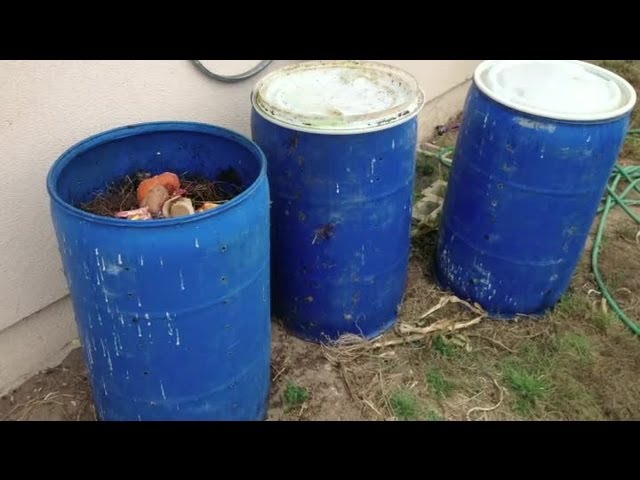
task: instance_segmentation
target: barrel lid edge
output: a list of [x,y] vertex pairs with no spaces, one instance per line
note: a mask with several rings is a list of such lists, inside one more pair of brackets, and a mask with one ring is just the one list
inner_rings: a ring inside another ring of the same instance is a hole
[[[426,96],[415,77],[406,71],[397,67],[379,62],[349,60],[351,61],[309,61],[286,66],[267,75],[256,83],[251,94],[251,100],[254,110],[267,121],[292,130],[308,133],[332,135],[343,135],[374,132],[391,128],[402,124],[416,117],[421,111],[425,104]],[[306,118],[295,119],[295,115],[280,111],[261,97],[260,93],[262,88],[275,78],[288,72],[316,69],[334,67],[347,68],[366,68],[385,72],[394,75],[402,80],[411,87],[412,99],[385,111],[381,115],[379,111],[373,114],[353,115],[348,118],[346,122],[337,122],[333,125],[318,116],[317,120],[320,125],[313,123],[313,115]]]
[[623,106],[605,113],[580,113],[576,114],[566,113],[561,113],[518,104],[495,94],[484,82],[482,76],[487,70],[502,60],[487,60],[478,65],[473,76],[474,83],[479,89],[484,94],[493,100],[516,111],[540,117],[554,120],[571,121],[579,122],[580,121],[588,122],[612,120],[628,114],[635,107],[637,100],[637,95],[635,90],[628,81],[619,75],[611,71],[597,65],[587,62],[576,60],[567,60],[566,62],[584,66],[591,70],[599,73],[604,77],[613,80],[622,91],[622,93],[626,94],[628,99]]

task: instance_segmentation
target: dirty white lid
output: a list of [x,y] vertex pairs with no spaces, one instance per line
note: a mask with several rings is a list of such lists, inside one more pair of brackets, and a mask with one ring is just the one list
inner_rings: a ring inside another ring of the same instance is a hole
[[554,119],[574,121],[589,121],[604,120],[620,116],[630,111],[636,103],[636,92],[626,80],[607,70],[592,64],[575,60],[502,60],[500,61],[485,61],[477,67],[474,76],[474,81],[480,90],[491,98],[511,108],[531,114]]
[[373,62],[341,61],[315,61],[296,64],[279,69],[264,77],[255,87],[252,94],[252,103],[257,112],[271,122],[296,130],[323,134],[347,134],[368,132],[385,129],[407,121],[418,114],[424,103],[424,95],[415,78],[403,70],[384,64]]

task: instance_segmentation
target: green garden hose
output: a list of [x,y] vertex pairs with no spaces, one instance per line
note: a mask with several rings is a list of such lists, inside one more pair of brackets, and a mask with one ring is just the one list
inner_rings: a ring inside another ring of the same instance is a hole
[[[628,194],[634,190],[640,193],[640,166],[624,166],[616,164],[607,186],[607,193],[603,200],[604,204],[598,211],[601,215],[592,252],[592,267],[596,281],[604,297],[617,315],[628,328],[635,334],[640,336],[640,325],[629,318],[620,307],[611,294],[600,272],[598,262],[600,250],[608,216],[614,206],[620,206],[630,218],[640,225],[640,216],[629,207],[640,204],[640,200],[634,200],[627,198]],[[434,152],[419,150],[425,155],[437,158],[440,163],[446,167],[451,167],[452,161],[448,156],[454,151],[454,147],[444,147]],[[640,129],[630,129],[627,137],[637,142],[636,136],[640,137]],[[618,186],[624,179],[628,184],[622,192],[618,192]]]
[[[624,167],[617,164],[607,186],[607,193],[602,209],[602,213],[598,227],[592,253],[592,267],[596,281],[604,297],[617,315],[630,330],[635,334],[640,336],[640,325],[629,318],[620,307],[609,291],[606,284],[601,275],[598,263],[599,254],[601,249],[601,244],[605,229],[608,215],[613,206],[618,205],[640,226],[640,217],[628,207],[640,204],[638,200],[630,200],[625,197],[633,190],[640,192],[638,185],[640,182],[640,166],[628,166]],[[619,184],[623,178],[628,182],[628,186],[619,194],[616,192]],[[633,129],[628,132],[629,136],[640,134],[640,129]]]

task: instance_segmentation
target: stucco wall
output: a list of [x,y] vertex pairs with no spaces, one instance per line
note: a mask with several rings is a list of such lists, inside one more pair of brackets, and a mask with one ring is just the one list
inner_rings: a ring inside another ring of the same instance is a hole
[[[206,77],[186,60],[133,61],[48,61],[0,61],[0,187],[6,207],[0,215],[0,365],[0,388],[44,363],[54,347],[41,348],[46,339],[35,330],[46,327],[47,312],[54,303],[68,295],[51,223],[45,181],[49,167],[66,148],[88,136],[120,125],[157,120],[189,120],[214,123],[249,135],[250,91],[258,76],[236,84],[219,83]],[[464,90],[460,85],[471,76],[476,61],[389,61],[385,62],[407,69],[418,78],[429,100],[442,97],[430,105],[442,104],[443,94],[458,87],[457,99]],[[51,324],[59,325],[49,340],[60,348],[75,335],[67,299],[52,311]],[[428,135],[436,118],[445,118],[461,107],[461,100],[450,101],[436,114],[427,106],[421,115],[421,134]],[[257,61],[202,61],[208,66],[226,74],[236,73],[254,65]],[[40,339],[39,348],[24,340],[24,349],[30,350],[17,361],[15,352],[25,335]],[[265,73],[291,62],[275,60]]]

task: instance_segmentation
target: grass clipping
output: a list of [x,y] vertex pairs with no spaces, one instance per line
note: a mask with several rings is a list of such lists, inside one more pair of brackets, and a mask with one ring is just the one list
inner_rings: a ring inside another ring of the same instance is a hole
[[[400,360],[396,354],[394,347],[424,344],[430,345],[436,334],[453,333],[477,325],[488,315],[480,306],[465,301],[453,295],[440,296],[436,304],[420,315],[412,315],[406,311],[402,317],[411,316],[412,320],[400,320],[393,331],[369,341],[360,336],[349,334],[341,336],[338,340],[322,345],[324,357],[339,370],[350,397],[377,418],[386,420],[397,419],[403,416],[402,411],[403,399],[398,397],[398,385],[403,375],[389,371],[383,364],[389,359],[393,365]],[[463,308],[445,309],[456,312],[443,314],[445,306],[456,305]]]
[[[323,345],[324,355],[332,364],[339,365],[358,357],[367,352],[386,349],[384,348],[415,342],[426,341],[432,334],[452,332],[468,328],[481,322],[488,314],[478,305],[467,302],[453,295],[448,295],[441,298],[438,303],[418,318],[415,323],[402,322],[398,323],[395,330],[398,338],[386,339],[379,337],[370,341],[358,335],[346,334],[333,342]],[[460,320],[450,317],[441,318],[426,326],[420,326],[436,312],[451,303],[460,304],[476,315],[470,320]]]

